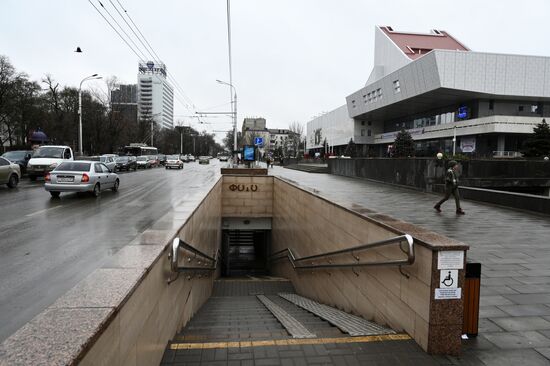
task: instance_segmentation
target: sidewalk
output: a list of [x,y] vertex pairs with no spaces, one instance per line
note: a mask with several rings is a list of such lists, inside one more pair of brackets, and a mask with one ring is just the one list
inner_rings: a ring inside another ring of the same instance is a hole
[[463,355],[459,359],[449,358],[452,363],[474,365],[550,365],[550,217],[469,201],[463,201],[462,207],[466,212],[465,216],[455,215],[454,200],[447,201],[442,207],[443,213],[437,213],[432,206],[441,198],[436,195],[369,181],[326,174],[313,174],[276,167],[268,172],[293,181],[303,186],[317,190],[319,194],[339,203],[348,204],[354,203],[365,207],[426,228],[470,245],[468,256],[471,261],[482,263],[479,337],[464,342]]

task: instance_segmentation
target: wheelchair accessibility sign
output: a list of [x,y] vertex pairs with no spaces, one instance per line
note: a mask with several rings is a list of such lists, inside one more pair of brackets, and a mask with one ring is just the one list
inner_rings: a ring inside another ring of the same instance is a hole
[[440,273],[440,282],[439,287],[442,288],[457,288],[458,286],[458,270],[441,270]]
[[461,299],[461,288],[458,288],[458,270],[452,269],[440,269],[440,275],[439,288],[435,288],[435,300]]

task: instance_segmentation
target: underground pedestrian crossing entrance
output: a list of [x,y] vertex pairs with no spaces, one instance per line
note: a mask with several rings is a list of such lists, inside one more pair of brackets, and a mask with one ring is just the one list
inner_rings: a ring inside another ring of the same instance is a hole
[[[366,364],[384,360],[389,364],[399,364],[404,359],[420,364],[429,364],[431,354],[456,355],[460,354],[464,303],[461,290],[464,286],[467,245],[354,204],[338,204],[294,182],[272,176],[224,175],[201,199],[182,205],[172,214],[183,222],[170,236],[154,231],[144,241],[146,245],[133,247],[132,256],[116,263],[125,267],[124,276],[135,275],[140,279],[131,283],[132,289],[92,332],[93,338],[79,350],[77,361],[87,364],[237,364],[337,364]],[[450,271],[453,281],[444,281]]]

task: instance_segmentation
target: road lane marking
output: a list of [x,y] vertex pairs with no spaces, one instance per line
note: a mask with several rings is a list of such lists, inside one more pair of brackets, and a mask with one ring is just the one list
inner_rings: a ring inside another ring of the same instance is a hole
[[58,205],[60,206],[57,206],[40,210],[30,214],[25,215],[26,217],[30,217],[44,213],[50,211],[63,207],[65,207],[62,205]]
[[380,335],[353,337],[324,338],[306,339],[287,339],[271,340],[249,341],[221,342],[195,343],[172,343],[170,346],[170,350],[208,349],[242,348],[273,346],[306,345],[325,344],[362,343],[387,341],[394,341],[411,340],[410,336],[406,334],[389,334],[387,335]]

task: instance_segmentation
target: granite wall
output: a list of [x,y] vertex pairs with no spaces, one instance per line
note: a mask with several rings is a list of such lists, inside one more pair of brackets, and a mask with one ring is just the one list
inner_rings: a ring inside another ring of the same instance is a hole
[[225,217],[271,217],[273,205],[273,176],[253,176],[231,175],[224,175],[222,187],[222,215]]
[[[439,272],[436,259],[439,251],[467,251],[467,246],[410,224],[377,214],[359,206],[344,207],[324,199],[319,196],[280,179],[274,179],[274,190],[272,245],[273,253],[290,246],[297,257],[313,255],[386,239],[407,233],[415,238],[416,259],[413,265],[402,267],[403,273],[396,267],[365,267],[337,270],[293,270],[288,261],[280,260],[272,267],[277,275],[291,279],[298,293],[355,314],[407,333],[425,350],[434,354],[459,354],[461,337],[463,300],[434,300],[434,294],[439,285]],[[398,245],[354,253],[363,261],[390,259],[401,259],[405,257]],[[350,253],[339,257],[339,262],[350,263],[356,261]],[[460,270],[458,274],[460,287],[464,279],[464,270]],[[316,264],[330,262],[317,260]]]

